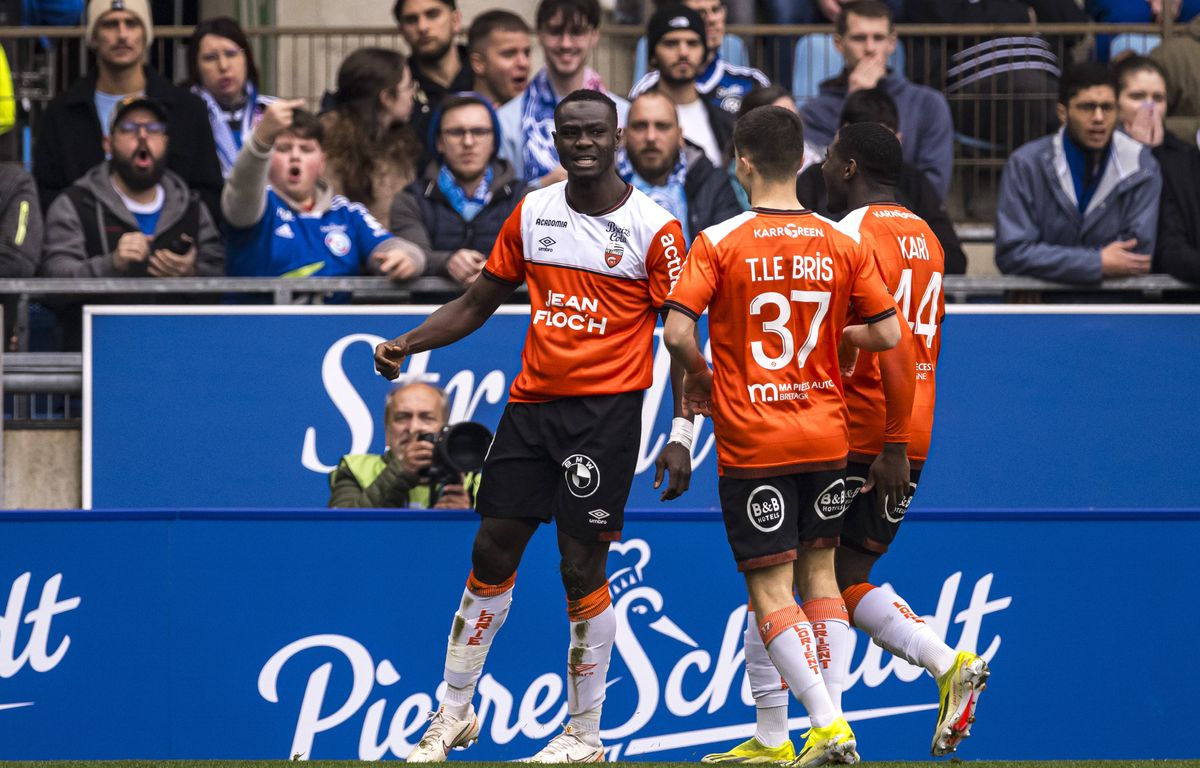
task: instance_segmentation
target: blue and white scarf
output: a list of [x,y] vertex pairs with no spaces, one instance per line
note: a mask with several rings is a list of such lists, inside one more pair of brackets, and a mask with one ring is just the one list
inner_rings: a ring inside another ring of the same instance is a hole
[[654,186],[644,179],[637,173],[628,157],[627,151],[623,147],[617,152],[617,173],[626,181],[645,194],[675,217],[682,226],[686,243],[690,244],[691,240],[688,218],[688,203],[685,193],[685,181],[687,173],[687,163],[685,154],[681,149],[675,166],[662,186]]
[[464,190],[447,165],[443,164],[439,172],[437,182],[439,190],[443,193],[454,209],[466,221],[471,222],[491,199],[490,187],[494,177],[493,170],[490,164],[476,189],[470,195]]
[[[192,86],[191,91],[203,100],[207,109],[211,128],[223,177],[227,179],[243,143],[260,120],[266,106],[275,99],[271,97],[259,95],[255,87],[248,83],[246,87],[247,100],[243,108],[232,112],[224,109],[207,90],[199,86]],[[232,121],[241,121],[241,131],[235,135],[229,124]]]
[[[544,67],[531,80],[522,98],[521,133],[524,139],[523,155],[524,167],[524,180],[528,182],[542,177],[558,166],[559,162],[553,139],[554,123],[553,114],[559,100],[554,91],[547,72]],[[584,71],[583,88],[606,93],[602,78],[593,70],[589,68]]]

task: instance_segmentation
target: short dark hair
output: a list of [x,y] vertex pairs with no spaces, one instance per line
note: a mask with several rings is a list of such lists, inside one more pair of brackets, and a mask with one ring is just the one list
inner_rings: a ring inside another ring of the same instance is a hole
[[857,122],[842,126],[837,135],[838,154],[845,160],[854,160],[859,170],[870,180],[879,184],[893,187],[898,185],[903,163],[901,144],[894,132],[878,122]]
[[582,20],[589,26],[593,28],[600,28],[601,9],[597,0],[541,0],[536,10],[535,21],[537,30],[543,29],[560,11],[568,25],[577,20]]
[[1118,95],[1125,89],[1127,79],[1140,72],[1150,72],[1158,74],[1166,85],[1167,81],[1166,72],[1158,62],[1146,56],[1134,55],[1125,58],[1115,64],[1113,69],[1118,85],[1117,91]]
[[733,139],[737,153],[748,157],[762,177],[772,180],[782,180],[795,177],[803,161],[803,123],[797,114],[785,108],[771,105],[754,108],[738,119],[735,125]]
[[889,32],[894,28],[894,18],[890,8],[879,0],[854,0],[843,5],[842,6],[835,21],[835,31],[838,36],[844,36],[848,28],[848,16],[852,14],[867,18],[884,18],[888,20]]
[[844,100],[840,118],[840,125],[869,122],[882,124],[894,132],[899,132],[899,119],[897,107],[894,100],[882,89],[878,87],[851,92]]
[[[403,10],[407,0],[396,0],[393,7],[393,15],[396,20],[397,24],[402,24]],[[439,0],[452,11],[457,10],[456,0]]]
[[187,79],[188,84],[198,86],[202,85],[199,70],[199,53],[200,43],[204,37],[210,34],[226,38],[234,42],[244,53],[246,60],[246,80],[256,88],[258,87],[258,73],[249,40],[236,20],[227,16],[222,16],[204,20],[196,25],[188,42]]
[[743,97],[738,113],[739,118],[757,107],[770,105],[781,98],[793,96],[787,88],[777,84],[772,84],[765,86],[755,87]]
[[1060,79],[1058,103],[1066,106],[1071,99],[1081,91],[1092,87],[1101,86],[1111,87],[1115,95],[1119,90],[1119,85],[1115,73],[1107,67],[1096,62],[1086,61],[1073,64],[1065,68]]
[[477,16],[470,25],[467,35],[467,47],[470,52],[482,53],[484,43],[493,31],[516,32],[531,33],[530,27],[523,18],[514,13],[505,10],[495,9],[484,12]]
[[293,135],[299,139],[312,140],[323,146],[324,142],[324,130],[321,122],[314,113],[302,109],[298,109],[293,112],[292,125],[282,133]]
[[559,102],[554,111],[554,118],[556,130],[562,108],[570,103],[589,102],[600,103],[607,106],[611,114],[612,121],[614,126],[618,123],[617,109],[614,101],[603,92],[583,88],[571,92]]

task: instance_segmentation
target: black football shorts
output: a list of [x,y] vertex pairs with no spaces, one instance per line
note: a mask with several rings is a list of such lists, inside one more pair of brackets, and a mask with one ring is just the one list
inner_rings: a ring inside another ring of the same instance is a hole
[[867,554],[881,555],[887,552],[889,545],[894,541],[918,485],[921,469],[911,469],[908,495],[894,508],[882,513],[877,509],[878,499],[877,488],[864,493],[860,490],[866,481],[869,465],[852,461],[846,468],[847,493],[849,504],[842,533],[842,545]]

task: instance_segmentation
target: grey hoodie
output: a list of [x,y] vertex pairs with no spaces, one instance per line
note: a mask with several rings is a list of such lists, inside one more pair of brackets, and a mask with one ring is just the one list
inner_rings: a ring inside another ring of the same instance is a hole
[[[48,210],[45,223],[46,229],[40,274],[49,277],[122,277],[127,275],[115,268],[113,258],[120,235],[104,232],[101,221],[81,221],[75,205],[65,192],[57,197]],[[96,200],[97,214],[102,208],[135,231],[139,229],[136,218],[127,208],[112,184],[109,166],[106,162],[93,167],[72,185],[86,190]],[[196,276],[224,276],[224,249],[219,232],[206,206],[201,204],[199,208],[199,226],[195,244],[197,251]],[[180,176],[167,169],[161,180],[164,191],[164,204],[155,232],[165,232],[183,218],[190,201],[199,198],[199,194],[188,188]],[[85,227],[100,228],[100,240],[110,244],[104,253],[87,253]]]

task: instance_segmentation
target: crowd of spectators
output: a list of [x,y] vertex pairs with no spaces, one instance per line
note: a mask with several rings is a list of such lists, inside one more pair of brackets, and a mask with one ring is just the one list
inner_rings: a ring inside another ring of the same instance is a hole
[[[615,99],[624,136],[619,172],[679,218],[690,241],[700,230],[750,207],[731,170],[733,125],[740,113],[760,104],[781,104],[802,114],[806,132],[799,199],[831,217],[817,164],[841,124],[879,121],[899,136],[906,161],[898,200],[928,219],[946,248],[948,273],[968,266],[945,207],[955,156],[983,146],[976,121],[1005,122],[1015,131],[998,191],[995,261],[1001,271],[1069,283],[1096,283],[1107,277],[1159,271],[1200,282],[1200,0],[1087,2],[1086,10],[1108,21],[1145,21],[1173,12],[1185,32],[1138,56],[1108,40],[1090,61],[1070,65],[1057,54],[1062,43],[1035,36],[960,39],[953,45],[907,52],[926,82],[913,82],[896,63],[905,54],[894,29],[897,18],[932,23],[1086,20],[1075,0],[823,1],[766,3],[766,21],[833,22],[828,42],[840,65],[808,98],[796,98],[791,60],[750,67],[747,42],[727,32],[728,20],[748,20],[736,0],[664,0],[650,14],[637,54],[638,77],[627,102],[587,65],[599,42],[602,13],[598,0],[540,0],[532,22],[504,9],[485,10],[467,24],[453,0],[395,0],[394,15],[409,52],[365,47],[346,55],[318,112],[307,111],[303,101],[263,94],[249,39],[235,20],[225,17],[201,20],[187,45],[186,78],[177,86],[146,63],[155,30],[146,0],[90,0],[82,22],[95,66],[51,102],[36,123],[31,176],[4,166],[0,185],[0,276],[104,277],[384,275],[397,282],[432,274],[465,286],[476,279],[504,219],[527,191],[565,178],[553,145],[553,111],[563,96],[580,87],[605,92]],[[1004,117],[952,110],[947,93],[1007,93],[990,101]],[[531,71],[534,37],[545,65]],[[1058,98],[1020,96],[1058,89]]]

